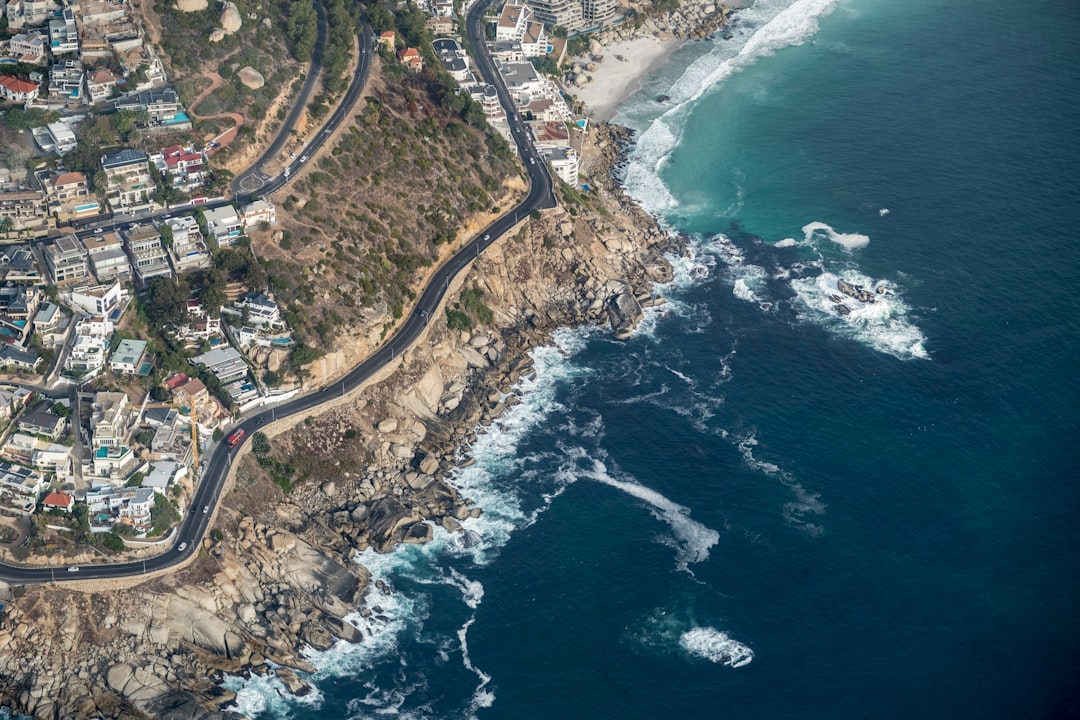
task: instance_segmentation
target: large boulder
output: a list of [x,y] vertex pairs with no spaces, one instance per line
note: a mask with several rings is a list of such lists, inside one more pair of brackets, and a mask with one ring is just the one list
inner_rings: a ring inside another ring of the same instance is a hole
[[208,0],[177,0],[176,8],[182,12],[188,13],[193,12],[199,12],[207,9],[208,5]]
[[642,318],[642,309],[634,295],[625,291],[616,294],[609,300],[607,310],[613,334],[616,339],[626,339],[630,337],[633,331]]
[[239,31],[242,26],[242,19],[239,11],[235,3],[231,2],[226,2],[220,18],[221,27],[227,35]]
[[247,651],[246,642],[229,629],[228,625],[210,612],[191,601],[176,595],[169,598],[166,615],[166,623],[169,630],[183,640],[210,652],[228,658],[242,658]]
[[265,82],[264,77],[256,70],[248,65],[238,71],[237,75],[243,85],[251,89],[258,89],[264,86]]

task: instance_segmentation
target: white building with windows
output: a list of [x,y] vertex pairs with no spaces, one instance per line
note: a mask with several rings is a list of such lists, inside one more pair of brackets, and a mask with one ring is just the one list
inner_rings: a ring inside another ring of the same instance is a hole
[[80,319],[75,328],[75,336],[65,366],[67,370],[80,376],[80,380],[86,381],[100,373],[104,366],[110,340],[114,330],[112,322],[105,316],[91,316]]

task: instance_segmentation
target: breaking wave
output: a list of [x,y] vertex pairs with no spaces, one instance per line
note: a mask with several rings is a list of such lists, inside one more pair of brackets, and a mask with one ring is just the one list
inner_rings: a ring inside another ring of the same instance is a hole
[[824,222],[816,221],[803,226],[804,239],[807,244],[812,243],[815,236],[820,235],[850,251],[856,249],[866,247],[870,242],[870,237],[857,233],[843,233],[836,230]]
[[808,491],[789,473],[774,463],[757,458],[754,453],[754,448],[759,444],[756,435],[752,432],[733,439],[746,466],[778,481],[792,492],[793,499],[782,506],[783,518],[791,525],[798,528],[815,537],[823,535],[825,531],[821,524],[813,521],[812,517],[824,516],[826,505],[820,499],[819,495]]
[[680,646],[690,654],[717,664],[733,668],[741,668],[751,663],[754,657],[753,651],[747,646],[731,638],[727,634],[712,627],[698,627],[685,632],[680,636]]
[[[929,355],[925,348],[926,339],[921,330],[909,320],[910,308],[901,298],[898,286],[885,280],[875,280],[853,269],[845,269],[836,273],[825,271],[816,276],[791,280],[791,286],[801,306],[800,319],[822,325],[832,331],[856,340],[876,350],[901,359],[928,359]],[[873,302],[862,302],[841,292],[837,283],[841,279],[854,286],[859,286],[873,293]]]
[[679,204],[661,180],[661,172],[672,151],[678,144],[686,119],[697,100],[727,78],[752,64],[759,58],[771,55],[781,48],[802,43],[817,31],[819,18],[827,14],[838,4],[839,0],[798,0],[794,1],[758,0],[750,8],[740,11],[739,21],[732,29],[733,39],[726,41],[717,41],[712,50],[692,63],[665,93],[670,97],[670,108],[653,122],[638,138],[625,172],[624,184],[629,192],[650,213],[660,215]]

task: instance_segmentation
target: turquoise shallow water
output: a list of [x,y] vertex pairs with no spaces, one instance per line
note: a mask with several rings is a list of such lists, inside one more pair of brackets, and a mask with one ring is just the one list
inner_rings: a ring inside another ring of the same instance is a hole
[[[477,462],[456,480],[486,510],[467,542],[440,533],[432,545],[365,559],[394,591],[376,599],[385,619],[362,621],[371,642],[314,656],[319,694],[300,703],[283,700],[269,682],[234,683],[246,711],[291,717],[556,718],[764,717],[768,718],[1079,717],[1077,471],[1080,266],[1077,128],[1080,124],[1080,14],[1073,3],[894,3],[763,0],[742,15],[735,40],[686,47],[624,107],[621,118],[640,131],[626,183],[642,202],[692,238],[690,257],[677,259],[670,304],[624,344],[599,331],[566,331],[537,356],[537,377],[520,388],[525,401],[476,447]],[[872,306],[834,298],[839,277],[882,291]]]

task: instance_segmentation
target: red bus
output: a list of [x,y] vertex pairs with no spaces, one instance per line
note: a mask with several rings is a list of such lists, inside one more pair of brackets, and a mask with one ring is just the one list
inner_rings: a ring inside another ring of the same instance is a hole
[[243,429],[238,429],[227,438],[227,445],[230,449],[235,447],[244,437],[246,433]]

